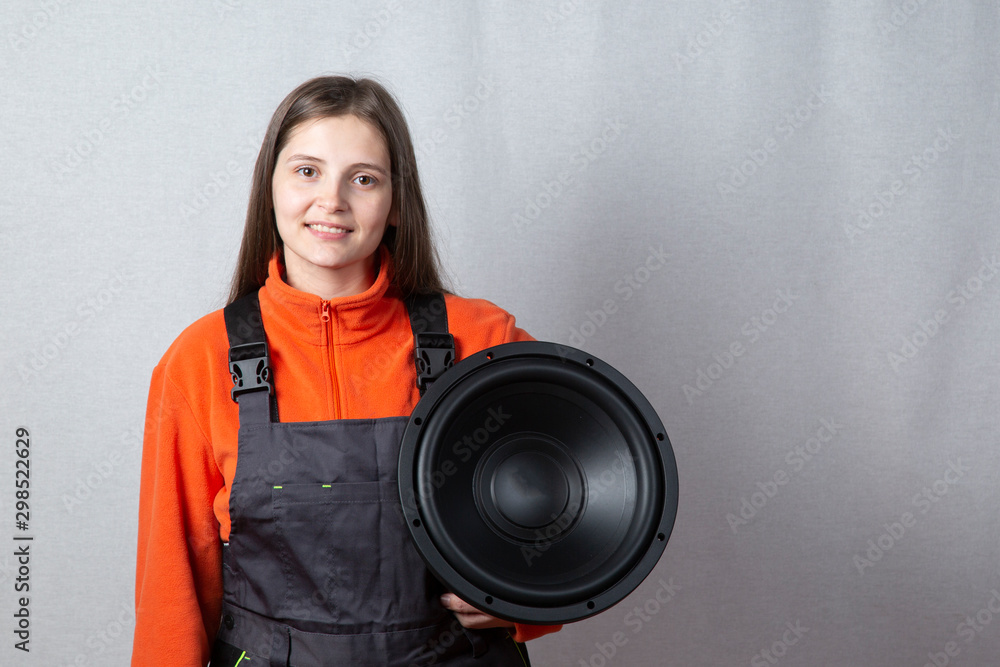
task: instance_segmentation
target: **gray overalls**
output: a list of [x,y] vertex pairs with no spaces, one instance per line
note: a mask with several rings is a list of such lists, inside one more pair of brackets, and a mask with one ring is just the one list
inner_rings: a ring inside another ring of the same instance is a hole
[[225,313],[239,414],[238,461],[230,496],[230,542],[223,544],[223,619],[212,651],[211,667],[304,667],[370,665],[401,667],[436,665],[488,667],[529,665],[525,646],[515,643],[506,629],[467,630],[438,602],[443,589],[425,567],[404,524],[397,486],[399,447],[408,416],[281,424],[277,418],[268,355],[256,292],[228,306]]

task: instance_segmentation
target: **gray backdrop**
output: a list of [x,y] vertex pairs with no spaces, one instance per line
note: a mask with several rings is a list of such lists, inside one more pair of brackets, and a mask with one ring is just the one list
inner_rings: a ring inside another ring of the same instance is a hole
[[[543,3],[269,3],[244,0],[82,3],[49,0],[5,3],[0,18],[3,278],[0,521],[0,662],[6,665],[124,665],[130,652],[140,443],[151,368],[185,325],[223,304],[241,233],[251,167],[268,118],[282,97],[306,78],[334,71],[378,76],[399,96],[409,119],[440,246],[456,291],[501,304],[534,336],[582,347],[619,368],[646,393],[666,425],[677,456],[682,493],[675,531],[657,568],[633,595],[606,613],[530,644],[537,665],[988,665],[1000,650],[1000,586],[996,480],[998,357],[1000,150],[1000,10],[996,2],[925,0],[701,0],[661,3],[555,1]],[[27,428],[30,442],[30,525],[15,527],[16,428]],[[17,649],[19,548],[28,544],[30,654]]]

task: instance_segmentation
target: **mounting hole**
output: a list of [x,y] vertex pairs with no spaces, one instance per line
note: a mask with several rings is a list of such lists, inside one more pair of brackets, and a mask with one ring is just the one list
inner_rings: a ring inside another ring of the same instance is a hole
[[660,533],[656,536],[659,541],[663,541],[667,538],[666,537],[664,533]]
[[585,363],[586,363],[586,365],[591,367],[595,364],[594,363],[593,359],[587,359]]
[[414,418],[414,423],[416,426],[420,426],[422,423],[422,418],[418,417]]
[[419,527],[421,526],[421,522],[420,519],[413,519],[412,523],[414,527]]
[[491,596],[486,596],[485,600],[486,604],[492,605],[493,603],[493,597]]
[[665,436],[664,435],[663,433],[658,433],[656,437],[658,441],[663,441]]
[[593,601],[588,601],[587,604],[587,608],[592,610],[593,609],[594,609],[596,605],[595,604]]
[[491,360],[492,360],[494,355],[493,354],[492,352],[487,352],[485,356],[486,356],[486,359]]

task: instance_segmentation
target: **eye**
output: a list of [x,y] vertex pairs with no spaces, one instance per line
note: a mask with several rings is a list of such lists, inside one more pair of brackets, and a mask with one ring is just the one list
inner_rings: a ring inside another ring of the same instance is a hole
[[372,176],[363,174],[358,176],[353,180],[360,185],[365,186],[375,185],[376,181]]
[[307,178],[311,178],[316,175],[316,171],[313,167],[309,166],[303,166],[296,169],[296,173],[298,173]]

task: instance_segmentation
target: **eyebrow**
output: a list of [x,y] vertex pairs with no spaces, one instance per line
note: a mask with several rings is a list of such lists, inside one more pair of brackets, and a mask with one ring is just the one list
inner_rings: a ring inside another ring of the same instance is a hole
[[[388,176],[388,171],[379,165],[374,163],[360,162],[349,165],[353,169],[365,169],[379,172],[384,176]],[[304,154],[293,154],[287,158],[286,162],[304,161],[309,162],[315,162],[321,164],[326,164],[326,161],[317,157]]]

